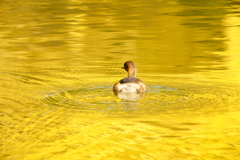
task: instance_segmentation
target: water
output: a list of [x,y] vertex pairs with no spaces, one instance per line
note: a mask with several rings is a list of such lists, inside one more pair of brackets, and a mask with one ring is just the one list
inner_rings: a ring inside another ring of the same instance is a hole
[[[1,60],[0,65],[0,107],[1,141],[0,152],[1,159],[8,160],[73,159],[105,160],[116,159],[197,160],[238,160],[240,156],[240,129],[240,106],[240,78],[239,74],[240,66],[240,47],[239,30],[240,2],[219,0],[209,1],[182,1],[178,0],[166,1],[118,1],[114,0],[96,1],[75,1],[77,0],[51,2],[43,0],[26,1],[13,1],[5,0],[0,2],[1,15],[0,20],[0,56]],[[134,61],[138,69],[137,76],[148,85],[148,93],[137,97],[122,95],[118,97],[112,92],[112,86],[122,78],[127,76],[126,72],[120,69],[124,62],[129,60]]]

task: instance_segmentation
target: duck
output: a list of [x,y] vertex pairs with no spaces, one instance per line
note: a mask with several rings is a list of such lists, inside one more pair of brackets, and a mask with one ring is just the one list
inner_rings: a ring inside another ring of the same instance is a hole
[[129,93],[133,92],[138,93],[146,92],[147,91],[147,87],[140,79],[136,77],[136,68],[135,64],[131,61],[127,61],[124,63],[124,67],[121,68],[124,69],[128,72],[128,77],[126,78],[121,79],[118,83],[114,84],[113,89],[114,92],[120,92]]

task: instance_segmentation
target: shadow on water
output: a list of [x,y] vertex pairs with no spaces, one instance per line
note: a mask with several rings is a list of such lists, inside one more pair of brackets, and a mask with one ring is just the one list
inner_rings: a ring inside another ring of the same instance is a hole
[[114,92],[114,95],[121,99],[128,101],[133,101],[131,102],[137,101],[145,97],[147,93],[148,92],[142,92],[138,93],[132,92],[128,93],[122,92]]

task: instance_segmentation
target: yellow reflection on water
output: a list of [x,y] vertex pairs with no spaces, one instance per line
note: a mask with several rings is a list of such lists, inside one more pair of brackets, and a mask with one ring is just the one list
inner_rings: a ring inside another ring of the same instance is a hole
[[[176,112],[160,113],[149,116],[150,115],[123,114],[119,117],[114,117],[110,114],[104,115],[97,112],[82,113],[73,111],[63,108],[57,108],[45,112],[43,111],[29,115],[18,124],[5,129],[3,136],[5,140],[5,146],[1,151],[6,157],[11,155],[12,159],[83,159],[159,159],[159,157],[166,159],[172,158],[179,159],[183,159],[187,158],[192,159],[234,159],[239,152],[237,148],[239,148],[238,135],[234,130],[239,124],[237,117],[237,113],[221,113],[213,115],[205,112],[206,110],[185,112]],[[11,132],[14,128],[15,132]]]
[[[14,3],[7,0],[0,3],[1,14],[0,69],[0,113],[1,141],[0,152],[1,159],[72,159],[105,159],[151,159],[176,160],[184,159],[235,160],[239,155],[240,142],[239,137],[240,112],[239,107],[239,65],[239,16],[237,8],[240,4],[236,1],[193,2],[187,1],[153,1],[149,2],[139,1],[130,2],[126,1],[78,1],[74,0],[53,2],[45,1],[23,1]],[[138,76],[147,84],[149,89],[147,95],[114,95],[112,88],[113,84],[126,76],[126,72],[120,69],[126,60],[134,61],[138,70]]]

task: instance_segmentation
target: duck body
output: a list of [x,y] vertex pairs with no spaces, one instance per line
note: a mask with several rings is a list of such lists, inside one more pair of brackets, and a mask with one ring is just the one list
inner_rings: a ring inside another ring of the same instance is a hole
[[[139,81],[138,83],[133,82],[121,83],[121,82],[123,79],[121,80],[117,83],[114,85],[113,90],[113,91],[118,92],[123,92],[127,93],[130,92],[138,92],[136,93],[145,92],[147,90],[146,85],[142,82]],[[127,78],[123,78],[125,79]]]
[[141,92],[146,92],[147,90],[147,88],[145,84],[138,78],[136,78],[136,68],[133,62],[132,61],[128,61],[124,63],[124,67],[121,69],[125,69],[128,73],[128,77],[126,78],[121,79],[120,81],[113,86],[113,91],[118,92],[123,92],[127,93],[134,92],[140,93]]

